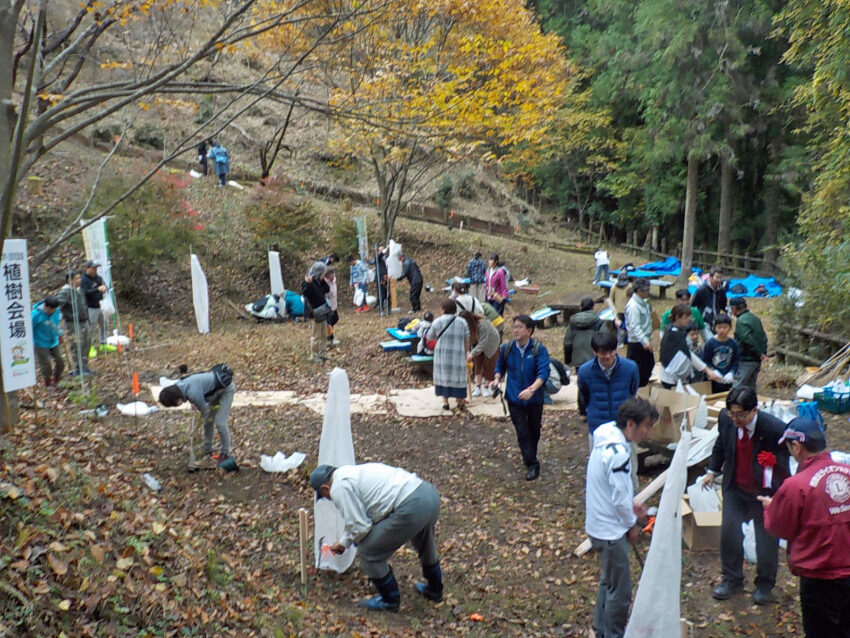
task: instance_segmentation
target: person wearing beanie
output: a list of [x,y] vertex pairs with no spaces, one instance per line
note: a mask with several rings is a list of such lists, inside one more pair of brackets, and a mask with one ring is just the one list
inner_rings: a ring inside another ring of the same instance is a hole
[[310,484],[318,498],[329,498],[344,519],[344,532],[336,542],[330,545],[330,551],[340,555],[352,544],[356,545],[361,566],[378,592],[377,596],[360,601],[360,606],[373,611],[398,611],[400,602],[400,591],[392,570],[387,561],[401,546],[408,542],[418,554],[425,582],[416,583],[415,590],[430,601],[439,602],[443,596],[442,574],[435,539],[435,525],[439,516],[440,496],[432,485],[413,474],[402,469],[379,463],[339,466],[320,465],[311,473]]

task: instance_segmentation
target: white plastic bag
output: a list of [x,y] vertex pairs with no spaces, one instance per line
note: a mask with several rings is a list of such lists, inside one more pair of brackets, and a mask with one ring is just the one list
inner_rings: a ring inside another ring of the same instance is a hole
[[716,512],[720,511],[720,505],[718,496],[716,491],[713,487],[708,489],[703,489],[703,482],[706,477],[704,475],[697,478],[693,485],[688,486],[687,490],[689,505],[693,511],[706,512]]
[[121,414],[128,416],[141,416],[151,414],[157,412],[158,408],[155,406],[148,406],[145,402],[137,401],[129,404],[117,404],[116,407]]
[[363,305],[365,298],[365,293],[363,289],[358,287],[355,291],[353,301],[354,305],[359,307]]
[[743,545],[744,556],[746,561],[752,564],[756,563],[756,556],[755,535],[754,522],[751,520],[741,524],[744,536]]
[[115,308],[111,298],[111,295],[107,293],[100,301],[100,306],[102,314],[107,319],[111,317],[115,314]]
[[265,455],[261,455],[261,460],[260,465],[263,470],[267,472],[286,472],[299,466],[306,459],[306,454],[299,452],[295,452],[288,457],[279,450],[274,457]]

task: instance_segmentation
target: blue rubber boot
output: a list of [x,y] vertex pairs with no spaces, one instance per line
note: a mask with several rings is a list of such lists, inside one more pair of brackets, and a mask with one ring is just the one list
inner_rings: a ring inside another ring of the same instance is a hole
[[437,563],[430,566],[423,566],[423,576],[427,582],[422,582],[416,583],[415,588],[417,592],[426,598],[434,602],[438,602],[442,601],[443,593],[442,574],[440,564]]
[[398,612],[400,601],[400,594],[397,582],[391,568],[387,575],[380,579],[371,579],[377,590],[379,595],[367,599],[361,600],[358,604],[359,606],[372,611],[387,611]]

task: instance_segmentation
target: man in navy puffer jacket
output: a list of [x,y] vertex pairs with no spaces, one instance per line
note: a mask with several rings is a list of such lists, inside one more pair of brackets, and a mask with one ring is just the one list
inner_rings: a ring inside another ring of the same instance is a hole
[[619,407],[625,400],[635,396],[639,386],[639,374],[637,364],[630,360],[621,357],[616,353],[617,343],[616,335],[599,331],[591,337],[591,348],[596,356],[580,366],[578,372],[578,388],[583,406],[585,406],[589,431],[589,449],[593,448],[593,433],[599,425],[616,420]]

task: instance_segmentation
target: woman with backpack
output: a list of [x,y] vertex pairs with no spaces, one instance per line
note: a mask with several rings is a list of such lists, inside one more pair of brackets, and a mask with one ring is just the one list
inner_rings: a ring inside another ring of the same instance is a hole
[[472,397],[490,397],[491,393],[488,386],[494,379],[496,362],[498,355],[501,338],[497,330],[486,317],[463,310],[459,315],[467,322],[470,333],[470,342],[473,346],[471,350],[466,357],[467,361],[473,362],[475,386],[472,391]]
[[468,376],[466,356],[469,351],[470,331],[468,324],[456,315],[456,303],[451,299],[445,299],[440,306],[444,314],[434,321],[426,334],[426,347],[434,351],[433,374],[436,395],[443,398],[443,410],[450,410],[449,398],[456,398],[458,410],[463,410],[466,404]]
[[506,279],[505,269],[501,266],[498,254],[494,253],[490,255],[489,264],[486,274],[485,294],[487,303],[489,303],[498,311],[499,315],[504,315],[504,308],[509,296]]

